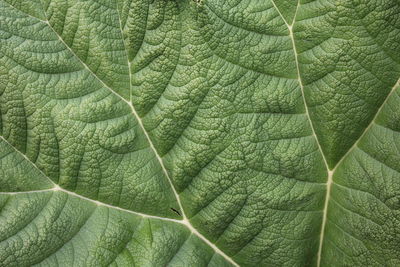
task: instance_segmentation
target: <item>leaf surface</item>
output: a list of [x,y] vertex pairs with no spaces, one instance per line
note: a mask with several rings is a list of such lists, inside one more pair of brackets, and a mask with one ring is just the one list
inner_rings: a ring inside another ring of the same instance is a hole
[[400,262],[400,182],[400,88],[400,4],[395,0],[369,1],[303,0],[299,1],[207,0],[200,1],[94,0],[82,1],[34,0],[0,0],[0,266],[292,266],[398,266]]

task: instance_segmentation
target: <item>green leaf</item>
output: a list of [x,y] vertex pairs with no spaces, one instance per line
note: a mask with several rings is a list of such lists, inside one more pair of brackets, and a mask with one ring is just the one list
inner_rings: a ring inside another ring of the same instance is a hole
[[272,0],[266,1],[244,0],[188,0],[182,1],[168,0],[0,0],[0,266],[376,266],[400,266],[400,2],[393,0]]

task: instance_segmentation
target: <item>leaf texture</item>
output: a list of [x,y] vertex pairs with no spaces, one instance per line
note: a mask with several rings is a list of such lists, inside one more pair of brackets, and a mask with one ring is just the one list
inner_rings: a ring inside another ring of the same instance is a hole
[[34,0],[0,0],[0,266],[381,266],[398,266],[400,262],[400,87],[400,3],[395,0],[298,0],[167,1],[163,0]]

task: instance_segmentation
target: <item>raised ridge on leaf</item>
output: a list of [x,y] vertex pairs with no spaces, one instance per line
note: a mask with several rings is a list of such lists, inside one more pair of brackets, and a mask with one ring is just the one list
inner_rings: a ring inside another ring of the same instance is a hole
[[378,266],[400,266],[400,182],[400,3],[392,0],[268,0],[191,1],[149,0],[0,0],[0,266]]

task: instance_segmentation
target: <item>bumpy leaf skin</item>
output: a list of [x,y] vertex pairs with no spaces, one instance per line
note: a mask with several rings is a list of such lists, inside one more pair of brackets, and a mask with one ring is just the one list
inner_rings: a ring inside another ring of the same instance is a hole
[[126,54],[119,23],[117,6],[115,1],[59,1],[43,0],[43,4],[50,24],[67,45],[71,48],[78,57],[85,62],[90,69],[107,85],[120,95],[127,99],[130,97],[129,70],[127,63],[127,54]]
[[29,15],[43,20],[46,19],[46,15],[44,9],[44,7],[41,0],[22,1],[20,0],[4,0],[4,2],[8,3],[16,8]]
[[396,83],[400,75],[400,5],[394,0],[373,1],[293,0],[256,1],[250,0],[157,1],[145,0],[44,0],[40,1],[0,0],[0,266],[233,266],[396,266],[400,264],[399,218],[400,139],[400,92]]

